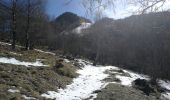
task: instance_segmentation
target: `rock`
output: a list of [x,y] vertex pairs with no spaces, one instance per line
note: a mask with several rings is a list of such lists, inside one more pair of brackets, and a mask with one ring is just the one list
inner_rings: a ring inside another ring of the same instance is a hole
[[113,82],[120,83],[122,81],[120,79],[113,77],[107,77],[109,78],[105,78],[104,81],[109,82]]
[[96,93],[103,92],[101,90],[97,90],[92,93]]
[[138,89],[139,89],[145,93],[145,94],[149,96],[151,92],[152,93],[156,93],[156,92],[152,86],[151,86],[150,82],[146,81],[148,80],[142,79],[137,79],[132,83],[134,83],[133,86]]
[[142,79],[137,79],[134,81],[135,85],[143,87],[147,85],[148,85],[150,84],[146,81],[148,80]]
[[70,60],[74,60],[74,57],[72,56],[66,56],[66,59]]

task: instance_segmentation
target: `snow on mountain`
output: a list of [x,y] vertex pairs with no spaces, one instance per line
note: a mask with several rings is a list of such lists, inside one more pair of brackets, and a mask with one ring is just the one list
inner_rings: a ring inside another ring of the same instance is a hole
[[73,30],[73,31],[77,33],[78,34],[80,34],[84,28],[85,29],[86,29],[91,27],[92,23],[88,23],[84,22],[82,23],[80,23],[82,24]]

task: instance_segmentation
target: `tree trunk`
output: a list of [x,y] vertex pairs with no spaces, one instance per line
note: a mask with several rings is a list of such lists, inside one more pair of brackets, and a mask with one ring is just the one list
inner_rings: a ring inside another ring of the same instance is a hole
[[12,0],[12,6],[13,4],[12,9],[12,50],[15,50],[16,38],[16,1],[18,0]]
[[30,0],[28,0],[28,4],[27,13],[27,22],[26,35],[26,40],[25,49],[28,50],[29,50],[30,45],[29,41],[30,42],[29,38],[29,34],[30,20],[30,9],[31,5],[30,4]]
[[97,52],[94,63],[92,64],[95,66],[96,66],[99,59],[100,53],[100,47],[98,46]]

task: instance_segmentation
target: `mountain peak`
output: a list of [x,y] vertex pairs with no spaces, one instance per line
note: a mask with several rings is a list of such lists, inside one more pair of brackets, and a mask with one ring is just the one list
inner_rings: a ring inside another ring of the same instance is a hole
[[56,24],[58,32],[61,33],[59,32],[71,30],[79,26],[83,23],[91,23],[91,21],[83,17],[79,16],[78,15],[71,12],[66,12],[62,14],[55,19],[54,22]]

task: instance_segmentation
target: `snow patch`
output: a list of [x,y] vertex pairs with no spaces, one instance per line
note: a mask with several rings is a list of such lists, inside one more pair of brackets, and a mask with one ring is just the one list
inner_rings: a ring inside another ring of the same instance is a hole
[[161,96],[162,99],[166,98],[166,99],[170,100],[170,93],[166,92],[168,93],[162,93]]
[[108,70],[109,70],[112,72],[117,72],[116,78],[120,79],[121,80],[121,84],[127,86],[131,86],[132,82],[137,79],[139,78],[143,79],[147,79],[147,77],[143,75],[137,74],[126,70],[122,70],[126,73],[129,74],[129,78],[128,76],[122,76],[116,71],[120,70],[120,68],[113,66],[93,66],[92,63],[81,59],[76,59],[76,60],[79,64],[83,65],[82,69],[78,70],[77,73],[80,74],[78,78],[73,79],[73,83],[69,85],[67,85],[66,89],[59,89],[58,92],[52,91],[48,91],[48,92],[41,95],[42,96],[46,98],[60,100],[80,100],[85,99],[91,97],[93,97],[89,100],[92,100],[97,97],[97,93],[92,93],[97,90],[100,90],[110,83],[120,84],[116,82],[104,82],[103,80],[108,77],[109,77],[109,74],[104,73]]
[[[95,90],[99,90],[104,87],[106,83],[101,80],[106,79],[104,78],[108,77],[108,74],[103,73],[107,70],[113,68],[110,66],[103,67],[101,66],[97,67],[90,65],[84,65],[86,66],[76,72],[80,74],[78,78],[73,79],[73,83],[72,84],[67,86],[66,89],[59,89],[58,92],[52,91],[48,91],[48,92],[41,95],[41,96],[52,99],[61,100],[81,100],[89,97],[92,96],[95,98],[96,96],[96,94],[92,94]],[[84,63],[82,64],[85,64],[86,63],[82,61],[84,60],[78,60]]]
[[68,59],[64,59],[64,62],[69,63],[70,61]]
[[164,88],[168,90],[170,90],[170,82],[168,81],[159,80],[159,82],[158,82],[162,88]]
[[81,33],[83,29],[85,29],[89,28],[92,24],[93,23],[87,23],[83,22],[82,24],[81,22],[81,25],[77,27],[74,31],[79,34],[80,33]]
[[27,62],[16,60],[15,58],[11,58],[1,57],[0,59],[0,63],[3,63],[17,65],[22,65],[27,67],[34,66],[48,66],[43,64],[39,61],[33,62]]
[[9,89],[8,92],[15,93],[21,92],[19,90],[15,89]]
[[[73,83],[69,85],[67,85],[65,89],[59,89],[58,92],[52,91],[48,91],[48,92],[41,95],[42,96],[46,98],[60,100],[79,100],[86,99],[90,97],[90,100],[96,99],[97,95],[94,91],[99,90],[100,90],[106,86],[110,83],[116,84],[120,84],[124,86],[132,86],[132,82],[139,78],[139,79],[143,79],[150,80],[149,76],[144,75],[135,73],[127,70],[122,70],[123,72],[125,74],[122,74],[122,72],[119,72],[120,68],[113,66],[92,66],[94,65],[90,62],[80,59],[76,59],[76,61],[80,64],[84,66],[76,72],[80,75],[77,78],[73,79]],[[102,81],[110,75],[104,72],[109,71],[109,73],[114,73],[116,78],[120,79],[121,83],[117,82],[108,82]],[[167,88],[165,89],[170,89],[170,82],[160,81],[160,84],[161,86]],[[168,92],[166,93],[162,93],[161,97],[164,98],[166,98],[170,100],[170,93]],[[67,60],[66,61],[67,63]]]
[[149,80],[149,77],[144,75],[138,74],[125,70],[123,70],[124,72],[130,75],[131,76],[129,76],[115,75],[117,76],[115,77],[121,80],[121,85],[128,86],[132,86],[132,82],[136,80],[137,79],[144,79]]
[[8,46],[12,45],[10,43],[0,42],[1,45],[10,45]]
[[[12,44],[11,43],[1,42],[0,43],[0,44],[6,46],[6,45],[11,46]],[[23,46],[15,45],[16,47],[23,48]]]
[[[74,59],[79,62],[77,63],[84,65],[82,66],[91,65],[94,64],[90,62],[82,59]],[[95,66],[94,65],[94,67],[95,67]]]

